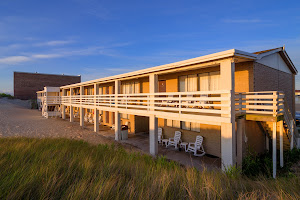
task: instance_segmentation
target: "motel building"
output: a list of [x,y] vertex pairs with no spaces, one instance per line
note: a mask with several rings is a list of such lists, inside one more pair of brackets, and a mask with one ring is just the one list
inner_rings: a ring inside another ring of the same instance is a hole
[[[195,142],[197,136],[202,136],[205,153],[221,158],[222,169],[232,166],[241,165],[243,157],[247,154],[249,149],[258,153],[271,151],[273,156],[273,176],[276,177],[276,162],[283,166],[283,150],[298,147],[300,142],[296,130],[294,118],[295,114],[295,76],[298,72],[284,49],[284,47],[252,53],[233,49],[191,59],[141,70],[114,76],[58,87],[47,87],[42,91],[37,92],[38,100],[43,117],[60,116],[73,122],[75,118],[79,118],[80,126],[85,126],[86,123],[93,123],[95,132],[99,131],[99,124],[112,127],[115,131],[115,140],[121,140],[121,125],[130,125],[130,132],[134,134],[142,132],[149,132],[149,152],[153,155],[158,155],[158,129],[162,130],[163,138],[173,138],[175,131],[181,131],[181,142]],[[278,152],[280,160],[276,160]]]

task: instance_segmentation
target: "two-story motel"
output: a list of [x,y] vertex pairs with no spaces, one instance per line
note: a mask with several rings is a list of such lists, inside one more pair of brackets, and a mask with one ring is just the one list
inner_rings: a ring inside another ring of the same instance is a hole
[[84,126],[86,116],[91,116],[93,120],[95,133],[99,131],[99,117],[102,117],[101,124],[115,127],[115,140],[120,140],[121,124],[129,124],[132,133],[149,132],[150,153],[155,156],[158,152],[157,131],[158,127],[162,127],[164,138],[174,137],[174,131],[179,129],[182,133],[182,140],[186,142],[194,142],[197,135],[204,136],[204,148],[207,153],[221,158],[223,168],[241,163],[249,148],[259,153],[269,150],[273,152],[273,160],[274,178],[276,173],[276,148],[280,153],[280,165],[283,166],[283,148],[292,148],[299,143],[295,134],[295,125],[294,121],[295,109],[295,76],[298,72],[283,47],[253,53],[233,49],[191,59],[141,70],[123,74],[55,88],[46,87],[44,91],[38,92],[38,99],[43,99],[44,104],[43,115],[47,117],[53,111],[60,114],[63,119],[69,118],[72,123],[75,117],[80,118],[80,126]]

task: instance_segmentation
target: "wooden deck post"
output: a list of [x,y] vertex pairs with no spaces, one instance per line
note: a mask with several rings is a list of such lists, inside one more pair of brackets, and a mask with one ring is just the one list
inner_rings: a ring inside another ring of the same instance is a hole
[[277,122],[273,122],[273,132],[272,136],[273,152],[273,178],[276,178],[276,170],[277,166],[276,165],[277,163],[276,158],[277,160],[276,156],[277,152],[276,144],[276,140],[277,126]]
[[283,153],[283,121],[280,121],[279,124],[280,128],[279,126],[280,131],[279,129],[280,133],[280,165],[282,168],[284,164]]
[[84,108],[82,106],[82,95],[84,95],[84,86],[80,86],[80,105],[81,103],[80,108],[80,126],[82,126],[83,128],[84,124]]
[[[158,117],[157,119],[155,115],[150,115],[149,118],[149,148],[150,154],[155,155],[157,155],[158,151]],[[149,88],[150,94],[156,93],[158,90],[158,78],[157,74],[150,74],[149,77]],[[153,107],[149,110],[154,110],[155,104],[154,105],[155,100],[151,100],[150,101],[150,106]],[[152,99],[156,97],[154,95],[150,95],[150,98]]]
[[245,119],[243,118],[239,119],[237,119],[237,165],[241,167],[242,166],[243,154],[243,145],[244,141],[245,127]]
[[[121,140],[121,117],[119,112],[117,110],[115,113],[115,140],[117,141]],[[115,105],[116,109],[118,106],[118,95],[120,92],[120,85],[121,85],[119,80],[115,80]]]
[[121,140],[121,117],[119,112],[117,110],[115,113],[115,140],[117,141]]
[[[65,112],[66,106],[61,103],[62,118],[62,119],[66,119],[66,113]],[[64,96],[65,98],[66,94],[66,89],[62,89],[62,96]]]
[[149,147],[150,154],[155,155],[159,154],[158,153],[158,117],[157,119],[155,115],[150,115],[149,118],[149,141],[150,143]]
[[[94,108],[94,132],[97,132],[95,133],[99,132],[99,110],[96,108]],[[95,82],[94,87],[94,106],[98,105],[97,104],[97,99],[96,95],[99,95],[99,84],[96,84]]]
[[[73,122],[74,120],[74,111],[73,113],[74,109],[72,105],[70,107],[70,122]],[[70,88],[70,104],[72,104],[72,98],[73,92],[73,88]]]
[[[233,58],[231,58],[221,62],[220,67],[220,73],[221,89],[224,90],[230,91],[229,96],[229,100],[225,101],[222,101],[222,104],[229,104],[229,114],[222,114],[222,116],[230,118],[230,123],[221,123],[221,149],[222,169],[224,170],[228,167],[236,165],[236,143],[235,120],[235,64]],[[227,110],[228,112],[228,108],[224,108],[221,110]]]

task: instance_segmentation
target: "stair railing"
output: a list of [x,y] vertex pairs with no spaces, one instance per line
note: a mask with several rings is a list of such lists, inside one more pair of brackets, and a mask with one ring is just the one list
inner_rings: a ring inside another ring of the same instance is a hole
[[294,143],[297,147],[297,141],[295,137],[294,136],[294,135],[296,124],[292,114],[290,111],[290,110],[287,104],[285,98],[284,100],[284,120],[287,126],[287,133],[289,137],[288,136],[291,145],[290,148],[293,149],[294,147]]

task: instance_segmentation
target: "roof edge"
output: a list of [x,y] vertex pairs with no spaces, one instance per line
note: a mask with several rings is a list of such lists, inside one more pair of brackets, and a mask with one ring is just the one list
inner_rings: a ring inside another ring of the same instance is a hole
[[102,78],[88,81],[69,85],[59,87],[62,88],[62,89],[76,87],[88,84],[90,84],[98,82],[107,81],[116,79],[120,79],[126,77],[141,75],[170,69],[182,66],[186,66],[188,65],[202,63],[206,62],[225,58],[233,56],[238,56],[248,58],[255,60],[257,57],[257,55],[239,50],[235,49],[229,49],[231,50],[227,50],[215,53],[202,56],[177,62],[161,65],[144,69],[131,72],[112,76]]

